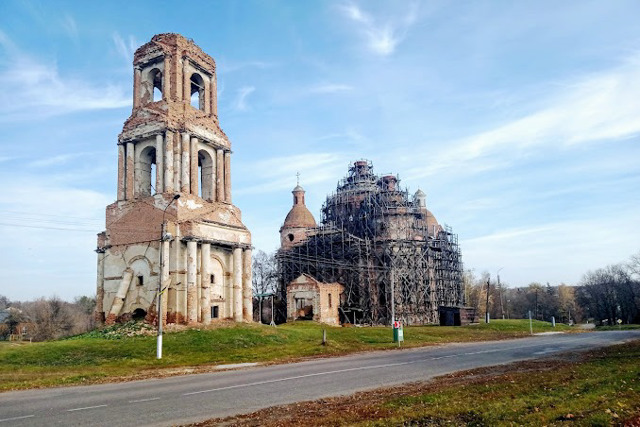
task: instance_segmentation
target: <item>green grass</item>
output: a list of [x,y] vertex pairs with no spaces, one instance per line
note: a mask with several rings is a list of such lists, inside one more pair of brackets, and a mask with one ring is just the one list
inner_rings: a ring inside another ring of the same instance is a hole
[[[447,388],[436,392],[392,399],[380,406],[392,410],[389,418],[393,423],[420,424],[432,423],[436,425],[451,423],[462,423],[470,425],[507,425],[513,423],[520,425],[542,425],[557,424],[572,420],[582,425],[610,425],[640,413],[640,340],[636,342],[595,351],[582,363],[568,363],[547,371],[539,361],[540,368],[539,372],[516,372],[500,375],[493,378]],[[365,424],[384,425],[388,422],[374,422]]]
[[303,420],[305,425],[343,426],[411,426],[416,425],[525,426],[562,425],[571,424],[585,426],[638,425],[640,418],[640,339],[632,342],[568,356],[564,359],[545,359],[484,368],[444,376],[429,382],[409,384],[359,393],[352,396],[323,399],[311,402],[304,402],[223,419],[214,419],[196,425],[202,427],[224,424],[240,426],[259,425],[267,427],[297,425]]
[[607,330],[627,330],[640,329],[640,325],[638,324],[622,324],[624,325],[608,326],[599,326],[595,329],[604,331]]
[[[156,340],[154,336],[127,336],[112,328],[62,340],[40,343],[0,346],[0,391],[15,389],[91,383],[120,378],[160,375],[171,369],[186,367],[205,367],[213,365],[248,362],[281,362],[307,357],[344,354],[362,351],[394,348],[391,329],[383,327],[346,328],[330,327],[311,322],[293,322],[275,328],[263,325],[237,325],[207,329],[195,329],[165,334],[163,360],[155,359]],[[525,320],[494,320],[489,324],[484,324],[456,327],[425,326],[404,328],[404,347],[413,347],[443,343],[503,339],[529,335],[529,323]],[[534,322],[534,332],[571,330],[563,324],[553,328],[547,322]],[[323,328],[327,330],[328,344],[323,347],[321,340]]]

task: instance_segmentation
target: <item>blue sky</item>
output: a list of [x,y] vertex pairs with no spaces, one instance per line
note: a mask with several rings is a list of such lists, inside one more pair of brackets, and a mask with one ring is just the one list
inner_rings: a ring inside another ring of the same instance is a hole
[[419,188],[427,193],[427,204],[441,223],[449,224],[459,236],[466,268],[499,275],[511,287],[537,282],[577,284],[586,271],[625,260],[640,249],[640,3],[636,1],[524,2],[488,1],[465,2],[411,1],[224,1],[191,3],[162,1],[96,2],[3,0],[0,4],[0,175],[3,186],[0,209],[0,293],[17,300],[54,295],[67,299],[95,293],[95,234],[104,228],[104,209],[116,196],[116,140],[131,110],[132,52],[156,33],[177,32],[191,38],[217,61],[220,123],[233,143],[232,171],[234,202],[242,211],[257,250],[273,251],[278,244],[278,230],[289,208],[298,170],[307,193],[307,205],[317,218],[321,204],[354,159],[370,159],[377,173],[396,173],[412,193]]

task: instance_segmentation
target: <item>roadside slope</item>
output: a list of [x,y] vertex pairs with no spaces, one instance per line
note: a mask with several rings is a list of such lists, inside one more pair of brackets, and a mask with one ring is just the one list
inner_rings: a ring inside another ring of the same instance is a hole
[[[392,330],[387,327],[337,328],[310,322],[297,322],[281,325],[276,328],[264,325],[228,323],[207,328],[185,329],[168,333],[164,337],[164,359],[155,359],[155,330],[148,326],[134,324],[98,330],[79,336],[57,341],[9,346],[0,346],[0,391],[46,387],[123,381],[147,378],[215,371],[219,365],[246,363],[285,363],[306,358],[335,356],[374,350],[396,349],[397,345],[392,342]],[[509,339],[529,336],[529,323],[525,320],[496,320],[491,323],[460,327],[425,326],[405,328],[405,348],[426,346],[454,342],[467,342]],[[534,322],[534,332],[567,331],[572,329],[561,324],[554,328],[547,322]],[[328,343],[322,346],[322,329],[327,331]]]

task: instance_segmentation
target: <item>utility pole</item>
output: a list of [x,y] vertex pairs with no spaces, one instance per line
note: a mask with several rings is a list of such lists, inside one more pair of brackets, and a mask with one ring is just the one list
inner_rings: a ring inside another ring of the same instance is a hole
[[392,268],[390,271],[391,297],[391,326],[394,327],[395,317],[395,302],[394,281],[394,272]]
[[486,306],[485,321],[487,324],[490,323],[489,304],[490,283],[490,275],[487,280],[486,302]]
[[499,293],[500,303],[500,307],[502,319],[504,320],[505,318],[503,303],[503,295],[502,288],[501,286],[499,272],[505,267],[501,267],[497,272],[497,284]]
[[157,335],[157,359],[162,359],[163,339],[163,323],[162,300],[162,295],[164,291],[163,285],[164,269],[168,267],[164,264],[165,248],[164,249],[165,243],[171,240],[171,236],[166,232],[166,225],[165,218],[166,212],[170,205],[176,200],[180,198],[180,194],[175,194],[170,202],[168,203],[163,212],[163,218],[161,228],[160,248],[159,252],[160,256],[160,277],[158,278],[157,305],[158,330]]

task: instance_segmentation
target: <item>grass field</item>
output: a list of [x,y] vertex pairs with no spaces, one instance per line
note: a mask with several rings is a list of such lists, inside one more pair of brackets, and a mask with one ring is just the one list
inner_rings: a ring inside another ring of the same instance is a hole
[[[323,326],[312,322],[295,322],[273,327],[261,325],[230,324],[225,327],[216,327],[205,329],[193,329],[165,334],[163,360],[155,359],[156,341],[154,336],[127,336],[128,328],[110,328],[63,340],[42,343],[6,344],[0,346],[0,391],[40,387],[84,384],[127,379],[169,375],[185,372],[185,367],[192,371],[207,371],[216,365],[249,362],[284,362],[306,357],[337,355],[370,350],[392,349],[398,346],[392,342],[392,330],[387,327],[340,328]],[[423,326],[404,328],[404,347],[413,347],[445,343],[516,338],[529,335],[529,322],[525,320],[494,320],[490,323],[458,327]],[[549,323],[533,321],[534,332],[559,331],[572,330],[563,324],[553,329]],[[321,344],[323,328],[327,330],[328,345]]]
[[572,355],[560,359],[553,358],[502,365],[448,375],[423,383],[417,383],[365,392],[346,397],[325,399],[266,409],[250,414],[198,423],[197,426],[229,425],[240,426],[288,426],[301,425],[301,419],[307,425],[330,426],[405,426],[432,425],[503,426],[522,425],[526,426],[561,425],[600,426],[620,425],[640,426],[640,340],[625,344]]

